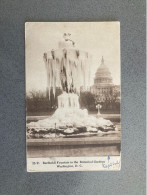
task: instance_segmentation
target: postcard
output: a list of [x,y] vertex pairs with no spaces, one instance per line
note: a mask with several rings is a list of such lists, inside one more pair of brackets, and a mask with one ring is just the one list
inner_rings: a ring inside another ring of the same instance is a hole
[[26,150],[27,172],[71,171],[116,171],[121,169],[121,118],[120,109],[121,99],[120,76],[120,22],[25,22],[25,56],[26,78]]

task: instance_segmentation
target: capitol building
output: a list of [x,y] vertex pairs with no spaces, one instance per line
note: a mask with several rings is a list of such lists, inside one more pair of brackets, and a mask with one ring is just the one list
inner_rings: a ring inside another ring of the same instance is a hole
[[94,83],[93,87],[92,85],[91,88],[91,93],[93,93],[95,95],[98,102],[103,102],[107,100],[112,100],[113,97],[116,92],[118,96],[118,93],[120,97],[120,87],[119,85],[115,85],[113,84],[113,80],[111,74],[111,73],[106,65],[105,64],[103,56],[101,62],[101,63],[95,74]]

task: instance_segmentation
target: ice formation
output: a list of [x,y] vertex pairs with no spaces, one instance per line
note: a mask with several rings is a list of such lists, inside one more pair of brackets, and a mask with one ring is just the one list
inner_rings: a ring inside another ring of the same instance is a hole
[[73,93],[69,93],[63,92],[63,94],[59,95],[58,98],[58,109],[61,108],[66,108],[64,109],[70,108],[74,108],[72,109],[76,108],[79,108],[79,99],[78,95],[77,95]]
[[59,45],[59,49],[50,51],[44,54],[43,58],[46,66],[48,83],[49,93],[49,98],[50,96],[50,91],[52,87],[53,89],[53,93],[55,96],[56,88],[57,87],[61,87],[62,89],[68,93],[71,92],[79,93],[80,92],[80,88],[81,86],[85,88],[85,89],[89,86],[90,76],[91,55],[87,52],[81,51],[74,49],[72,43],[69,47],[69,41],[65,42],[60,42]]
[[43,133],[50,132],[54,133],[57,131],[56,130],[61,134],[77,134],[89,132],[90,133],[97,133],[101,130],[107,131],[108,130],[114,131],[115,130],[114,126],[110,120],[107,120],[102,118],[98,118],[94,116],[88,115],[88,113],[86,109],[83,110],[78,108],[72,108],[74,109],[66,108],[58,108],[52,116],[43,120],[39,120],[38,122],[32,122],[27,125],[27,128],[31,129],[35,129],[35,132],[45,132]]

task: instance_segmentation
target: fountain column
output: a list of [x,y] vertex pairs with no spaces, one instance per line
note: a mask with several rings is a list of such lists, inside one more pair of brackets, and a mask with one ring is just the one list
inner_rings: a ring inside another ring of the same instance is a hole
[[75,108],[79,109],[79,98],[77,94],[72,93],[68,93],[64,91],[63,94],[59,95],[58,98],[58,108],[62,108],[71,109]]

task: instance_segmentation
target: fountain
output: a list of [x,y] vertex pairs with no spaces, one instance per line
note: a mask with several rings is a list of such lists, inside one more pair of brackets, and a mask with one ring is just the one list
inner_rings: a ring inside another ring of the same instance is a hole
[[101,130],[115,130],[115,129],[111,121],[105,119],[99,116],[98,118],[94,116],[88,115],[88,111],[85,109],[80,109],[79,102],[79,97],[81,85],[85,90],[90,84],[90,66],[92,62],[92,56],[87,52],[79,50],[75,48],[75,43],[70,39],[71,34],[64,32],[63,41],[59,42],[58,49],[54,50],[44,53],[43,58],[45,63],[47,74],[47,78],[49,93],[49,99],[50,97],[50,90],[53,89],[54,97],[56,92],[56,87],[60,87],[64,93],[58,96],[58,107],[54,114],[50,117],[46,119],[35,122],[30,122],[32,123],[27,124],[28,132],[39,132],[37,133],[43,132],[43,137],[52,137],[53,135],[58,133],[59,136],[63,136],[73,134],[78,134],[82,133],[84,134],[97,133]]

